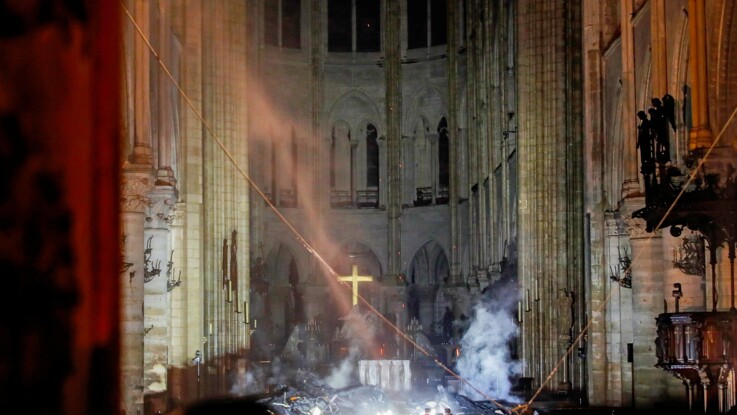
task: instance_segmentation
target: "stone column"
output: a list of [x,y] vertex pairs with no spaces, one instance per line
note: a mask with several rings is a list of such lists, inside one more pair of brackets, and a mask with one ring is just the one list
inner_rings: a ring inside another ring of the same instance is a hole
[[144,268],[143,264],[145,244],[144,239],[145,210],[150,203],[148,193],[153,187],[153,178],[143,169],[138,171],[130,169],[123,172],[121,192],[121,214],[124,255],[123,262],[130,265],[121,276],[121,383],[121,400],[126,414],[132,415],[143,412],[143,364],[144,360],[143,343],[144,326],[143,305],[144,297],[143,284]]
[[[311,144],[306,155],[310,178],[309,183],[303,184],[304,190],[309,192],[304,199],[311,205],[313,226],[307,227],[304,236],[308,239],[309,243],[319,251],[324,250],[325,242],[320,240],[322,233],[314,231],[324,227],[325,216],[330,208],[330,145],[329,135],[323,130],[324,72],[324,56],[323,29],[328,23],[323,24],[322,1],[318,0],[310,0],[309,5],[310,9],[309,40],[310,66],[310,140]],[[315,255],[308,255],[309,275],[317,275],[321,273],[323,267]],[[305,322],[310,322],[308,317]]]
[[145,230],[144,260],[148,258],[149,262],[144,264],[144,306],[143,310],[144,326],[144,362],[144,394],[154,392],[161,392],[167,389],[168,348],[170,335],[168,327],[170,318],[167,285],[167,270],[172,259],[170,227],[172,210],[176,204],[177,195],[175,189],[169,186],[157,186],[148,195],[151,203],[146,210]]
[[[158,158],[157,185],[175,185],[176,181],[172,167],[172,150],[175,145],[175,141],[172,114],[172,81],[163,69],[156,64],[158,76]],[[171,54],[170,20],[168,9],[171,8],[170,0],[159,0],[159,45],[158,56],[169,71],[173,71],[174,63],[170,58]]]
[[[133,152],[129,156],[129,162],[136,164],[152,164],[150,101],[150,61],[149,57],[151,52],[141,35],[136,30],[133,37],[134,49],[133,48],[134,72],[134,100],[133,104],[134,124],[134,143]],[[150,4],[148,0],[135,0],[132,14],[137,26],[145,36],[150,37],[149,23],[150,9]]]
[[168,312],[170,317],[168,321],[169,341],[169,356],[168,361],[169,365],[180,366],[188,362],[191,357],[185,347],[186,341],[186,334],[185,327],[186,317],[184,289],[182,287],[193,283],[193,279],[189,278],[191,274],[186,268],[186,254],[187,243],[185,239],[185,233],[186,203],[180,202],[172,209],[170,223],[171,237],[171,248],[173,252],[172,260],[171,279],[180,282],[177,286],[169,289],[169,305]]
[[401,17],[399,0],[387,0],[385,4],[385,33],[384,37],[386,89],[385,95],[387,124],[388,176],[388,204],[387,208],[388,220],[388,255],[387,284],[399,284],[397,276],[400,272],[402,263],[401,240],[401,221],[402,211],[401,198],[402,194],[401,177],[401,109],[402,105],[401,76]]
[[[653,234],[645,231],[646,227],[643,219],[633,219],[627,214],[625,221],[630,238],[630,244],[632,248],[632,283],[633,347],[633,380],[635,393],[634,404],[637,410],[651,409],[655,403],[660,402],[668,395],[669,384],[676,380],[673,376],[655,366],[657,360],[654,341],[657,337],[655,319],[663,310],[662,288],[664,277],[662,260],[663,248],[660,231]],[[630,206],[627,206],[626,212],[631,212]]]
[[689,62],[690,85],[691,89],[692,127],[690,134],[689,150],[704,147],[710,147],[713,141],[712,133],[710,127],[708,109],[708,92],[707,85],[708,81],[705,24],[705,0],[689,0],[688,7],[690,57]]
[[625,143],[624,148],[626,153],[623,158],[624,168],[624,181],[622,185],[622,198],[632,196],[640,193],[638,169],[638,157],[636,151],[637,120],[636,115],[636,93],[637,87],[635,73],[634,34],[631,20],[634,12],[632,1],[622,1],[620,15],[622,62],[622,89],[623,93],[622,104],[622,111],[624,123],[623,138]]
[[459,74],[457,57],[458,49],[458,37],[459,29],[457,25],[459,3],[451,1],[447,5],[447,34],[448,96],[448,115],[447,119],[449,140],[449,188],[450,232],[450,268],[449,285],[460,285],[462,279],[460,265],[460,217],[458,208],[460,177],[458,158],[459,158],[460,132],[458,125],[458,109],[457,96],[458,92],[457,79]]
[[650,0],[650,22],[651,40],[650,44],[651,54],[651,67],[652,95],[655,97],[661,97],[668,93],[668,75],[667,71],[668,67],[666,45],[666,33],[665,0]]

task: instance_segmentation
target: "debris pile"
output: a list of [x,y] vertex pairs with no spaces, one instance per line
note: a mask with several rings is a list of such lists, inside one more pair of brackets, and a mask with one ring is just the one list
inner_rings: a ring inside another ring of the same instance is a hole
[[[301,371],[290,381],[290,385],[273,385],[269,388],[270,392],[259,394],[257,402],[269,405],[277,415],[323,415],[327,414],[342,415],[348,414],[355,415],[462,415],[506,414],[510,412],[501,409],[492,402],[471,400],[463,395],[448,392],[438,386],[438,393],[431,396],[388,395],[377,386],[369,385],[358,385],[337,389],[332,387],[310,371]],[[510,403],[508,407],[516,406]]]

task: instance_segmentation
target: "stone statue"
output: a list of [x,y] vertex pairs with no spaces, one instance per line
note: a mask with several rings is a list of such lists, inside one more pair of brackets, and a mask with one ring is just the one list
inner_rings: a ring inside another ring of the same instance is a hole
[[566,289],[559,289],[559,294],[556,303],[558,317],[559,333],[562,336],[570,336],[573,324],[572,314],[573,312],[573,297],[572,293],[568,293]]
[[640,111],[636,114],[640,120],[640,125],[638,126],[637,147],[640,151],[641,165],[641,173],[644,175],[649,175],[654,173],[655,166],[654,163],[654,154],[653,139],[651,131],[651,123],[644,111]]

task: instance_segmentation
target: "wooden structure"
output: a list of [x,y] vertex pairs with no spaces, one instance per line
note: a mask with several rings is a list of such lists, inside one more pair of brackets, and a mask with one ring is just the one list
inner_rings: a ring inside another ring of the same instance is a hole
[[663,313],[656,318],[657,324],[656,352],[658,360],[657,366],[671,373],[683,381],[686,388],[690,411],[700,413],[727,413],[735,404],[735,361],[737,357],[737,346],[732,340],[737,338],[737,312],[689,312],[687,313]]

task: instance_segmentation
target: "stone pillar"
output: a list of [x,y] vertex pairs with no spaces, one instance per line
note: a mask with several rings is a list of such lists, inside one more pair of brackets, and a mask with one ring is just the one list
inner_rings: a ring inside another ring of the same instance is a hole
[[167,285],[167,270],[172,259],[172,248],[170,227],[172,210],[176,204],[176,190],[169,186],[158,186],[147,195],[151,203],[146,211],[144,235],[145,235],[144,260],[148,258],[149,262],[144,264],[144,307],[143,311],[144,323],[144,358],[143,362],[144,372],[144,394],[154,392],[161,392],[167,389],[167,373],[169,350],[169,324],[170,318]]
[[673,376],[655,366],[657,360],[654,341],[657,337],[655,319],[663,310],[662,288],[664,279],[662,259],[663,253],[660,231],[653,234],[645,231],[646,225],[643,219],[633,219],[628,215],[625,219],[632,250],[632,284],[633,348],[633,379],[635,394],[634,405],[637,410],[649,410],[668,395],[669,384],[676,380]]
[[[129,162],[136,164],[152,164],[150,101],[150,57],[151,52],[142,36],[136,30],[133,37],[134,83],[133,118],[134,128],[133,134],[134,142],[133,152],[129,156]],[[134,0],[133,17],[138,27],[145,36],[150,37],[149,23],[150,17],[150,4],[148,0]]]
[[[517,6],[519,46],[518,62],[519,134],[518,140],[519,168],[519,228],[519,275],[523,292],[533,292],[533,318],[523,322],[523,351],[528,363],[525,374],[536,378],[536,382],[544,382],[550,372],[561,370],[557,367],[560,360],[556,320],[549,311],[554,306],[559,290],[574,290],[579,279],[581,243],[580,216],[582,199],[582,177],[570,173],[580,164],[580,146],[581,98],[579,89],[569,87],[581,83],[576,45],[580,42],[580,15],[573,6],[568,7],[561,2],[546,2],[524,1]],[[556,374],[544,388],[554,389],[560,379]]]
[[401,177],[401,111],[402,103],[401,76],[401,17],[399,0],[387,0],[385,4],[385,41],[384,45],[385,55],[386,97],[388,168],[388,204],[387,208],[388,220],[388,264],[386,284],[399,284],[397,276],[400,272],[402,264],[401,239],[401,221],[402,211],[401,198],[402,194]]
[[144,292],[143,288],[144,268],[143,263],[145,244],[144,238],[145,210],[150,203],[148,193],[153,187],[153,179],[146,169],[135,170],[130,169],[123,172],[121,194],[122,233],[124,252],[123,262],[130,265],[121,276],[121,400],[126,414],[133,415],[143,411],[143,368],[144,356],[143,347],[144,321],[143,310]]
[[[156,68],[158,75],[158,158],[157,185],[175,185],[176,181],[172,167],[172,150],[175,145],[174,128],[172,116],[172,100],[173,82],[162,68],[156,63]],[[171,34],[169,11],[171,7],[170,0],[159,0],[159,30],[158,34],[159,40],[158,56],[169,71],[173,70],[174,63],[171,58]]]
[[460,264],[461,260],[460,245],[460,216],[458,208],[460,180],[459,147],[462,142],[460,138],[460,130],[458,126],[458,109],[457,96],[458,92],[457,79],[459,74],[457,57],[458,49],[458,39],[459,29],[457,25],[459,10],[459,3],[451,1],[447,5],[447,40],[448,56],[447,60],[448,70],[448,115],[447,119],[449,140],[449,187],[450,233],[450,267],[449,286],[462,284],[462,278]]
[[691,91],[692,127],[690,134],[689,150],[711,146],[713,141],[712,133],[710,129],[708,107],[708,91],[707,87],[708,77],[706,65],[707,61],[705,25],[705,0],[689,0],[688,9],[690,58],[689,63],[690,84]]
[[172,211],[170,224],[171,234],[171,248],[173,252],[172,261],[171,279],[179,281],[179,285],[170,289],[169,294],[169,319],[168,323],[169,339],[169,352],[168,363],[172,366],[180,366],[188,363],[191,358],[186,349],[186,332],[185,328],[186,318],[185,299],[183,286],[191,285],[194,280],[186,266],[187,250],[187,243],[185,239],[185,233],[186,203],[179,202]]
[[623,158],[624,181],[622,185],[622,194],[623,198],[641,193],[640,189],[645,187],[639,185],[638,160],[636,149],[637,120],[636,115],[636,92],[637,88],[635,72],[634,33],[631,19],[634,13],[632,1],[623,1],[621,4],[620,15],[622,62],[622,89],[623,93],[622,104],[622,111],[624,123],[623,136],[625,154]]
[[668,93],[668,75],[667,71],[668,67],[666,45],[666,31],[665,0],[650,0],[650,22],[651,40],[650,44],[651,54],[651,71],[652,93],[653,97],[661,97]]

